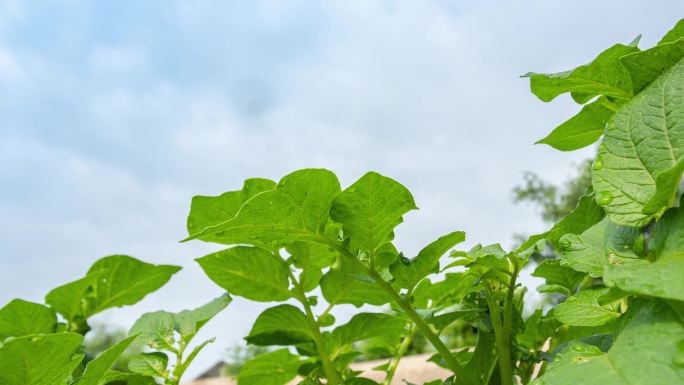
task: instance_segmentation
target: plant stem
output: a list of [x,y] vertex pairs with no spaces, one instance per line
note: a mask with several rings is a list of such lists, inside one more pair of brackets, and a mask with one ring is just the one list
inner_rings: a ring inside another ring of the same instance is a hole
[[168,384],[172,385],[176,385],[180,383],[180,378],[182,375],[182,367],[183,357],[184,351],[187,345],[181,340],[179,343],[179,347],[176,353],[176,363],[174,367],[173,374],[173,379],[167,379]]
[[374,270],[371,269],[356,258],[350,251],[336,243],[321,236],[318,241],[327,245],[334,249],[341,255],[348,259],[354,264],[366,272],[393,300],[409,317],[430,342],[440,355],[447,365],[458,377],[462,384],[467,385],[475,385],[475,383],[463,367],[456,358],[420,315],[413,308],[409,302],[405,299],[386,281]]
[[317,322],[310,306],[307,300],[306,295],[301,285],[292,273],[288,268],[289,275],[297,291],[294,295],[304,308],[314,342],[318,352],[324,372],[327,378],[327,385],[337,385],[340,381],[334,368],[331,360],[327,352],[325,344]]
[[507,293],[506,300],[504,304],[503,314],[501,314],[499,303],[495,299],[491,291],[487,289],[487,299],[494,328],[496,344],[499,357],[499,367],[502,385],[513,385],[513,373],[511,351],[511,338],[514,294],[518,272],[518,266],[514,262],[514,269],[507,288]]
[[417,331],[417,327],[415,325],[411,325],[406,335],[403,339],[397,350],[395,357],[393,358],[387,371],[386,377],[382,385],[390,385],[395,373],[401,359],[408,349],[414,336]]

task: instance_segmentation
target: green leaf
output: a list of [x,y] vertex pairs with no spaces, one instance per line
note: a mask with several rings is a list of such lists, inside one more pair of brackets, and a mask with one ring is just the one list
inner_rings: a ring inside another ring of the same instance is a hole
[[134,324],[129,331],[129,335],[139,335],[139,341],[156,349],[166,350],[176,352],[174,345],[175,341],[174,334],[175,320],[173,314],[165,311],[157,311],[143,314]]
[[103,383],[109,385],[158,385],[153,377],[139,375],[134,373],[124,372],[114,370],[110,370],[106,375]]
[[544,278],[546,283],[538,288],[538,292],[548,292],[569,295],[573,293],[585,276],[584,274],[562,265],[561,264],[560,260],[549,260],[551,259],[542,261],[531,275],[537,277]]
[[443,236],[422,249],[414,259],[407,261],[399,260],[390,266],[390,271],[396,282],[401,288],[413,289],[420,280],[431,273],[436,273],[439,269],[439,259],[443,255],[457,244],[465,241],[465,232],[457,231]]
[[524,331],[516,335],[517,343],[527,348],[536,349],[540,347],[550,338],[554,336],[557,328],[562,325],[550,314],[544,315],[542,309],[537,309],[525,322]]
[[641,92],[647,86],[655,80],[684,57],[684,40],[679,40],[657,45],[647,50],[630,54],[619,59],[623,65],[629,72],[635,93]]
[[665,36],[658,42],[659,46],[661,44],[672,42],[678,40],[684,36],[684,19],[681,19],[671,30],[667,32]]
[[226,308],[233,299],[227,294],[223,295],[218,297],[204,305],[192,310],[186,310],[176,313],[173,315],[175,322],[175,329],[180,335],[182,340],[188,343],[205,324],[221,311]]
[[340,191],[339,181],[331,171],[320,169],[304,169],[285,176],[275,189],[258,194],[245,202],[235,216],[190,236],[186,240],[196,239],[225,244],[248,244],[274,248],[278,245],[283,245],[299,241],[314,241],[322,239],[328,221],[331,201]]
[[684,202],[680,202],[679,207],[670,209],[662,216],[653,229],[648,244],[649,256],[653,261],[659,257],[671,255],[684,251]]
[[524,75],[531,78],[531,91],[541,100],[547,102],[564,93],[571,92],[576,102],[583,104],[599,95],[603,95],[621,99],[628,99],[632,97],[632,88],[629,73],[620,63],[619,58],[627,54],[639,51],[636,47],[617,44],[603,52],[589,64],[578,67],[573,70],[552,74],[545,74],[531,73]]
[[581,197],[575,209],[557,223],[547,234],[547,238],[552,245],[557,249],[561,249],[560,238],[566,234],[580,234],[601,221],[605,215],[603,210],[596,202],[593,192],[591,190]]
[[609,351],[605,353],[593,346],[581,343],[571,344],[548,368],[544,375],[532,383],[536,385],[621,385],[654,384],[675,384],[684,382],[684,366],[678,365],[676,360],[678,353],[677,344],[684,340],[684,327],[675,314],[668,306],[660,302],[639,301],[631,305],[630,310],[625,316],[623,326]]
[[605,97],[601,97],[595,101],[584,106],[579,113],[557,127],[547,136],[535,144],[547,144],[561,151],[571,151],[585,147],[595,142],[603,135],[606,124],[615,112],[616,107]]
[[141,353],[132,357],[128,365],[128,368],[131,372],[149,376],[164,377],[168,362],[168,356],[162,352],[151,352],[149,353]]
[[375,338],[398,339],[405,334],[407,321],[388,314],[380,313],[359,313],[352,317],[350,321],[343,325],[337,327],[333,330],[332,335],[338,346],[350,345],[355,342]]
[[276,183],[268,179],[256,178],[244,180],[243,189],[224,193],[219,196],[196,196],[192,198],[191,209],[187,219],[187,230],[189,235],[197,233],[208,227],[214,226],[232,218],[236,215],[243,204],[255,195],[267,191],[272,190],[276,188]]
[[285,304],[270,308],[261,313],[255,321],[249,334],[245,339],[248,343],[252,344],[265,346],[274,345],[291,345],[303,342],[309,342],[312,340],[311,327],[304,313],[294,306]]
[[103,352],[97,357],[88,363],[83,374],[73,385],[102,385],[106,384],[105,379],[107,373],[116,362],[121,355],[131,344],[138,336],[131,336],[117,343]]
[[54,333],[57,325],[57,318],[55,312],[51,309],[43,305],[18,299],[14,299],[6,305],[0,311],[0,343],[5,339],[9,337],[18,337],[33,334],[45,334]]
[[369,172],[334,198],[330,214],[334,221],[343,225],[345,237],[350,239],[350,249],[364,253],[372,259],[378,247],[391,240],[393,229],[402,222],[403,215],[410,211],[417,208],[410,192],[401,184],[389,178],[374,172]]
[[322,278],[320,284],[323,296],[329,304],[351,304],[359,308],[362,304],[378,305],[382,305],[391,301],[389,295],[376,284],[368,281],[358,279],[339,270],[335,269],[331,269]]
[[656,191],[652,198],[647,202],[643,209],[644,214],[652,214],[657,213],[663,209],[670,207],[675,199],[682,179],[682,174],[684,170],[684,157],[678,160],[676,164],[672,167],[663,171],[656,175],[655,182]]
[[590,289],[581,291],[578,293],[569,297],[563,302],[557,305],[553,310],[553,314],[557,320],[567,325],[574,326],[597,326],[605,324],[619,317],[621,315],[617,310],[617,306],[603,305],[599,304],[599,298],[608,292],[608,288],[600,288],[598,289]]
[[637,249],[643,240],[640,233],[635,229],[623,227],[613,223],[608,217],[579,235],[573,234],[567,234],[560,239],[561,252],[563,256],[560,261],[561,265],[569,267],[577,271],[587,273],[593,277],[601,277],[604,273],[604,269],[611,266],[634,263],[639,263],[639,259],[632,250]]
[[83,339],[81,335],[73,333],[61,333],[57,334],[33,335],[7,339],[0,347],[0,385],[50,385],[63,384],[83,359],[83,354],[78,349]]
[[[592,174],[592,183],[599,203],[614,222],[627,226],[641,227],[647,224],[651,219],[659,217],[668,206],[654,207],[651,200],[656,194],[656,177],[664,171],[671,170],[684,155],[684,103],[681,90],[677,85],[684,82],[684,59],[666,71],[618,111],[615,116],[608,124],[603,142],[599,149]],[[661,190],[657,195],[672,197],[675,192],[665,192]],[[643,212],[648,205],[648,212]],[[673,188],[676,184],[668,184]]]
[[284,261],[267,251],[258,248],[242,246],[237,246],[204,256],[196,260],[210,279],[231,294],[247,298],[251,300],[265,302],[286,300],[291,297],[289,287],[288,266]]
[[282,349],[260,355],[244,363],[238,376],[238,385],[284,385],[297,376],[297,370],[301,364],[299,357],[290,353],[287,349]]
[[48,304],[70,321],[78,323],[97,313],[112,307],[119,307],[136,303],[143,299],[146,295],[157,290],[167,283],[173,274],[181,270],[179,266],[149,264],[125,255],[113,255],[101,259],[95,262],[89,270],[86,277],[59,287],[48,293],[45,299]]
[[630,264],[614,266],[606,270],[603,278],[607,286],[615,286],[622,290],[627,292],[669,299],[684,301],[684,260],[684,252],[663,257],[653,262],[642,260]]

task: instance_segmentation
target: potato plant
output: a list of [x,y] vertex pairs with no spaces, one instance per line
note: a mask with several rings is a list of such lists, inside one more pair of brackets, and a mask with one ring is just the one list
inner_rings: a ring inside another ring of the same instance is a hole
[[[147,264],[126,256],[109,256],[95,263],[85,277],[49,292],[44,305],[15,299],[0,310],[0,385],[179,384],[186,369],[208,340],[189,348],[198,330],[230,302],[230,295],[274,304],[258,316],[245,339],[250,344],[275,348],[246,362],[238,376],[239,385],[282,385],[294,380],[303,385],[374,385],[349,366],[364,350],[383,351],[388,361],[377,369],[385,372],[384,384],[389,384],[414,335],[420,330],[437,352],[430,360],[454,373],[445,381],[433,381],[429,385],[561,385],[684,384],[684,212],[680,197],[684,158],[684,20],[648,50],[638,49],[638,38],[628,44],[615,44],[586,65],[556,74],[528,73],[533,93],[546,103],[567,92],[582,108],[539,142],[567,152],[599,142],[592,168],[592,184],[572,212],[544,233],[535,235],[512,251],[497,245],[478,245],[467,251],[453,249],[465,240],[465,233],[455,230],[437,238],[414,256],[406,256],[396,248],[394,230],[416,206],[412,194],[396,180],[370,171],[344,189],[333,171],[303,168],[275,181],[258,178],[245,180],[242,188],[216,196],[194,196],[187,222],[188,239],[225,245],[224,249],[196,260],[209,278],[228,293],[194,310],[173,313],[160,311],[145,314],[131,327],[130,336],[84,365],[79,347],[91,316],[109,308],[133,304],[166,283],[179,267]],[[554,294],[560,300],[551,309],[541,308],[523,316],[525,288],[518,277],[524,268],[534,268],[533,274],[546,282],[536,290]],[[477,344],[469,348],[450,350],[440,336],[455,321],[470,323],[477,331]],[[136,339],[151,348],[133,359],[126,373],[110,370],[119,354]],[[331,314],[343,303],[365,308],[343,324]],[[531,258],[548,246],[556,250],[559,258],[546,260],[535,266]]]

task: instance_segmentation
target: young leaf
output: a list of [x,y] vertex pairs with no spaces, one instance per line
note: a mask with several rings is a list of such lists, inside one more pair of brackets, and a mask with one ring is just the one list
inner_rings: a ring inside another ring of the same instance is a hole
[[[673,85],[684,83],[684,59],[668,69],[634,98],[617,111],[615,116],[608,124],[603,142],[599,149],[592,174],[592,183],[597,196],[597,200],[614,222],[627,226],[641,227],[647,224],[651,219],[659,217],[668,206],[660,199],[662,207],[655,207],[649,202],[656,194],[656,177],[675,166],[684,155],[684,102],[680,88]],[[674,196],[674,191],[663,192],[662,187],[658,195],[670,197]],[[671,176],[679,180],[681,173]],[[647,213],[643,211],[648,204],[649,208]],[[673,189],[677,184],[667,184]]]
[[129,336],[138,335],[139,341],[156,349],[165,350],[176,352],[174,345],[175,342],[174,333],[175,322],[173,314],[165,311],[157,311],[143,314],[134,324],[129,331]]
[[601,97],[595,101],[584,106],[579,113],[557,127],[547,136],[535,144],[547,144],[561,151],[571,151],[585,147],[595,142],[603,135],[605,127],[610,118],[614,115],[616,107],[605,97]]
[[684,366],[677,364],[678,349],[677,344],[684,339],[684,326],[679,321],[676,315],[665,303],[642,300],[631,305],[622,328],[610,349],[604,353],[599,349],[586,344],[573,345],[566,349],[567,354],[559,356],[557,361],[550,365],[544,375],[532,383],[536,385],[574,385],[580,383],[584,385],[664,384],[675,384],[684,382]]
[[617,310],[616,306],[603,305],[599,304],[599,298],[608,292],[608,288],[601,288],[599,289],[592,289],[584,290],[568,298],[554,308],[553,314],[557,320],[567,325],[574,326],[597,326],[605,324],[619,317],[620,313]]
[[224,294],[204,305],[192,310],[186,310],[173,314],[175,322],[175,328],[180,335],[182,340],[186,342],[190,341],[205,324],[221,311],[226,308],[232,299],[228,294]]
[[273,247],[299,241],[315,241],[323,238],[332,199],[340,190],[339,181],[331,171],[320,169],[304,169],[285,176],[275,189],[258,194],[245,202],[234,217],[213,226],[208,227],[197,233],[190,236],[186,240],[194,239],[225,244],[246,244]]
[[80,321],[109,308],[134,304],[141,300],[148,294],[157,290],[167,283],[171,276],[180,270],[179,266],[149,264],[125,255],[113,255],[98,260],[89,270],[86,277],[59,287],[48,293],[45,299],[48,304],[70,321]]
[[103,379],[105,378],[106,374],[116,362],[121,355],[130,345],[136,338],[136,336],[131,336],[117,343],[103,352],[97,357],[88,363],[83,374],[73,385],[99,385],[104,384]]
[[283,301],[291,297],[289,289],[288,267],[285,262],[271,253],[262,249],[244,246],[238,246],[213,253],[196,260],[210,279],[231,294],[262,302]]
[[394,264],[390,266],[390,271],[396,282],[401,288],[413,289],[418,282],[429,274],[437,272],[439,268],[439,258],[443,255],[457,244],[465,241],[465,232],[456,231],[441,237],[424,248],[419,253],[414,259],[407,261],[397,260]]
[[219,196],[196,196],[192,198],[191,209],[187,219],[187,230],[189,235],[195,234],[208,227],[215,226],[232,218],[236,215],[243,204],[255,195],[262,192],[272,190],[276,188],[276,183],[268,179],[256,178],[252,178],[244,181],[243,188],[240,190],[227,192]]
[[343,225],[345,237],[349,237],[351,250],[359,251],[373,258],[378,247],[391,240],[392,230],[403,221],[402,216],[410,211],[417,208],[410,192],[401,184],[389,178],[374,172],[369,172],[334,198],[330,214],[334,221]]
[[131,372],[143,375],[150,376],[164,377],[168,362],[168,356],[162,352],[150,352],[148,353],[141,353],[134,356],[130,361],[128,365],[128,368]]
[[57,325],[57,318],[55,312],[51,309],[43,305],[18,299],[14,299],[6,305],[0,311],[0,343],[5,339],[9,337],[18,337],[33,334],[45,334],[54,333]]
[[391,299],[387,293],[380,288],[377,284],[356,278],[336,269],[332,269],[323,276],[320,282],[321,289],[323,296],[329,304],[351,304],[359,308],[362,304],[378,305],[382,305],[391,301]]
[[77,350],[83,339],[81,335],[73,333],[60,333],[58,334],[32,335],[7,339],[0,347],[0,384],[15,385],[48,385],[63,384],[83,359],[83,354]]
[[238,385],[284,385],[297,376],[297,370],[301,364],[299,357],[290,353],[287,349],[282,349],[260,355],[246,362],[241,369],[238,378]]
[[244,339],[251,344],[266,346],[271,345],[290,345],[299,343],[312,341],[311,327],[304,313],[296,307],[287,304],[283,304],[268,309],[261,313],[253,325],[249,335]]
[[552,100],[559,95],[571,91],[573,98],[578,103],[583,104],[598,95],[603,95],[621,99],[630,99],[632,95],[632,87],[629,72],[619,63],[619,58],[627,54],[639,51],[638,47],[616,44],[598,55],[591,63],[576,68],[572,70],[554,74],[544,74],[530,73],[524,76],[531,77],[531,91],[543,101],[547,102]]

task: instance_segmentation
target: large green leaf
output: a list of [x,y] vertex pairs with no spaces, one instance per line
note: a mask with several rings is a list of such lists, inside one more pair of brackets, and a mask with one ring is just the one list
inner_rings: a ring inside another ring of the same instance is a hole
[[601,97],[595,101],[584,106],[579,113],[557,127],[547,136],[536,143],[539,144],[547,144],[561,151],[570,151],[585,147],[595,142],[603,135],[606,124],[615,112],[616,106],[605,97]]
[[175,328],[180,335],[182,340],[186,342],[190,341],[205,324],[221,311],[226,308],[232,299],[227,293],[218,297],[204,305],[192,310],[184,310],[173,315],[175,322]]
[[[624,225],[636,227],[645,226],[653,217],[659,217],[671,202],[678,183],[668,184],[674,191],[658,191],[658,197],[668,197],[667,200],[658,199],[660,205],[654,205],[651,201],[656,194],[656,182],[658,175],[675,167],[684,154],[684,93],[681,86],[684,82],[684,59],[667,70],[650,84],[640,93],[618,110],[615,116],[608,124],[604,139],[599,149],[592,174],[592,182],[598,201],[614,222]],[[669,176],[677,180],[681,179],[681,172]],[[660,186],[667,185],[661,181]]]
[[175,351],[174,342],[175,344],[175,338],[174,334],[175,322],[173,314],[165,311],[157,311],[143,314],[134,324],[129,331],[129,335],[139,335],[139,341],[156,349]]
[[64,384],[68,377],[79,364],[84,356],[78,349],[83,339],[81,335],[73,333],[61,333],[57,334],[33,335],[7,339],[0,347],[0,385],[53,385]]
[[299,357],[290,353],[287,349],[282,349],[260,355],[244,363],[238,376],[238,385],[284,385],[293,379],[297,374],[297,370],[301,364]]
[[319,240],[323,235],[328,222],[331,200],[340,192],[340,185],[334,173],[323,169],[302,169],[286,176],[280,181],[276,189],[257,194],[245,202],[235,216],[190,236],[187,240],[194,239],[225,244],[247,244],[273,247],[299,241]]
[[388,314],[380,313],[359,313],[352,317],[350,321],[342,325],[335,328],[332,333],[333,340],[335,341],[337,346],[341,346],[350,345],[355,342],[376,338],[381,338],[398,339],[405,334],[407,321]]
[[107,372],[111,369],[121,355],[131,344],[135,340],[137,336],[131,336],[113,345],[87,364],[85,371],[81,377],[73,385],[103,385],[107,383],[105,381]]
[[359,279],[356,277],[345,273],[337,269],[332,269],[323,276],[320,282],[321,290],[324,297],[329,304],[352,304],[358,308],[364,304],[381,305],[392,301],[387,293],[375,283]]
[[684,341],[684,326],[673,311],[662,302],[640,301],[631,305],[630,310],[624,317],[623,326],[610,349],[605,353],[596,347],[579,342],[572,343],[549,365],[545,374],[535,381],[533,385],[641,385],[645,384],[664,385],[684,383],[684,366],[677,361],[679,352],[677,346]]
[[343,225],[345,238],[349,238],[351,249],[364,253],[372,259],[375,255],[376,249],[383,244],[391,240],[393,229],[402,222],[403,215],[410,211],[417,208],[410,192],[401,184],[389,178],[374,172],[368,172],[356,182],[342,192],[334,199],[330,214],[334,221]]
[[6,337],[18,337],[31,334],[45,334],[54,333],[57,325],[57,318],[55,312],[51,309],[43,305],[18,299],[14,299],[6,305],[0,310],[0,344]]
[[404,288],[413,289],[418,282],[429,274],[437,272],[439,268],[439,259],[443,255],[457,244],[465,241],[465,232],[457,231],[443,236],[422,249],[414,259],[405,261],[403,260],[397,260],[394,264],[390,266],[390,271],[397,284]]
[[258,345],[289,345],[304,342],[310,342],[312,339],[311,327],[304,313],[293,305],[283,304],[268,309],[261,313],[255,321],[249,334],[245,339],[248,343]]
[[244,180],[243,189],[224,193],[219,196],[196,196],[192,198],[191,207],[187,220],[187,230],[189,235],[195,234],[208,227],[214,226],[233,218],[238,212],[242,205],[256,194],[275,189],[277,184],[269,179],[255,178]]
[[141,300],[148,294],[157,290],[167,283],[173,274],[181,270],[179,266],[149,264],[125,255],[113,255],[101,259],[95,262],[89,270],[86,277],[59,287],[48,293],[45,299],[47,303],[68,320],[76,323],[83,322],[89,317],[109,308],[134,304]]
[[271,253],[259,248],[243,246],[238,246],[204,256],[196,260],[210,279],[231,294],[247,298],[251,300],[264,302],[275,301],[284,301],[291,297],[289,289],[288,266],[284,261]]
[[608,288],[587,289],[569,297],[563,302],[557,305],[553,310],[553,314],[557,320],[567,325],[574,326],[597,326],[605,324],[614,320],[620,316],[616,304],[599,304],[599,298],[607,293]]
[[619,57],[638,51],[637,46],[617,44],[603,52],[589,64],[578,67],[573,70],[552,74],[546,74],[530,73],[524,76],[531,77],[531,90],[541,100],[547,102],[564,93],[571,92],[574,99],[579,103],[583,104],[599,94],[616,98],[627,99],[632,98],[632,87],[629,72],[620,64]]
[[677,208],[672,208],[665,213],[656,224],[650,236],[648,244],[648,251],[650,259],[654,260],[659,257],[672,255],[684,251],[684,197]]

